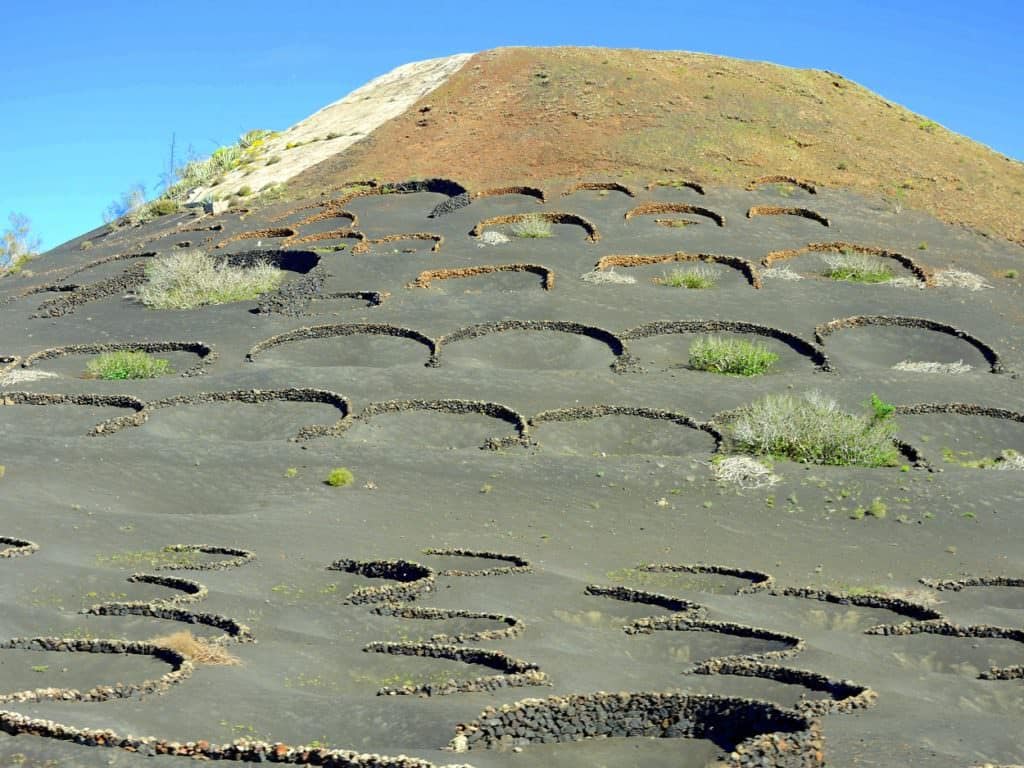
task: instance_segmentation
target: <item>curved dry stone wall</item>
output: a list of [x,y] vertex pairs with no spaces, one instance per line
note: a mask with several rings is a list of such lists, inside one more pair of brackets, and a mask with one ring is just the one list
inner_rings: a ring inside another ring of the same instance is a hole
[[331,203],[325,203],[324,209],[316,213],[310,215],[293,224],[296,228],[308,225],[314,223],[335,218],[343,218],[349,220],[349,228],[354,228],[359,226],[359,222],[358,215],[353,212],[333,206]]
[[363,239],[354,246],[352,250],[352,254],[361,254],[368,253],[372,244],[384,244],[406,240],[433,241],[431,252],[439,252],[444,241],[444,237],[439,234],[424,232],[416,232],[414,233],[402,233],[389,235],[379,238],[367,239]]
[[0,649],[56,652],[151,656],[170,665],[172,670],[158,678],[135,683],[118,683],[114,685],[100,685],[85,691],[53,687],[0,694],[0,704],[52,701],[100,702],[116,699],[127,699],[163,692],[191,676],[194,666],[185,656],[171,649],[146,642],[109,639],[93,639],[42,637],[29,638],[16,638],[0,642]]
[[525,446],[530,444],[528,425],[522,415],[513,409],[500,403],[457,399],[425,400],[413,399],[411,400],[395,400],[372,403],[368,404],[358,415],[341,426],[341,433],[348,429],[357,421],[367,421],[378,415],[400,413],[412,411],[430,411],[457,415],[470,414],[479,414],[503,421],[511,425],[515,429],[516,435],[503,438],[489,438],[480,448],[492,450],[519,445]]
[[669,254],[651,255],[611,255],[603,257],[595,264],[595,270],[601,271],[616,267],[636,267],[657,264],[681,262],[699,262],[719,264],[723,264],[738,270],[742,273],[753,288],[758,289],[762,287],[760,272],[754,264],[743,258],[734,256],[713,254],[689,254],[682,251]]
[[539,203],[546,203],[546,195],[544,190],[540,188],[529,186],[509,186],[507,187],[493,188],[477,192],[473,194],[473,199],[477,199],[509,195],[521,195],[533,197],[537,199]]
[[932,271],[912,258],[899,253],[875,246],[869,246],[839,241],[823,243],[814,242],[800,248],[775,251],[769,252],[761,262],[764,267],[771,267],[774,263],[787,260],[808,253],[856,253],[894,260],[908,270],[922,283],[928,287],[934,287],[935,279]]
[[654,420],[662,420],[692,429],[707,432],[715,440],[716,446],[720,446],[723,438],[720,432],[711,423],[701,423],[682,413],[636,406],[599,405],[581,406],[548,410],[537,414],[529,420],[530,426],[548,422],[567,422],[600,418],[608,416],[628,416]]
[[725,661],[709,660],[698,664],[690,670],[691,674],[754,677],[792,685],[798,685],[812,691],[828,694],[829,699],[804,699],[794,707],[800,712],[817,717],[836,712],[849,712],[873,706],[877,700],[877,693],[870,688],[850,680],[835,680],[819,673],[752,661]]
[[462,609],[447,609],[396,604],[375,607],[371,613],[404,619],[415,620],[443,621],[457,618],[487,620],[506,625],[500,629],[489,629],[452,635],[442,633],[431,636],[430,642],[440,644],[457,644],[513,638],[525,632],[525,626],[521,620],[516,617],[498,613],[481,612]]
[[636,363],[620,338],[610,331],[593,326],[567,321],[504,320],[495,322],[483,323],[461,328],[438,338],[435,360],[439,362],[442,348],[448,344],[492,334],[513,331],[544,331],[574,334],[591,338],[608,346],[615,358],[611,368],[617,372],[625,372],[635,368]]
[[928,621],[939,620],[943,618],[940,612],[930,607],[903,598],[881,594],[850,594],[846,592],[810,587],[788,587],[772,591],[776,596],[794,597],[821,601],[839,605],[850,605],[885,610],[905,616],[917,621]]
[[290,238],[295,237],[297,233],[296,230],[290,227],[277,227],[275,228],[267,228],[239,233],[222,240],[215,245],[215,249],[221,249],[233,242],[244,240],[257,239]]
[[650,191],[656,188],[662,187],[675,188],[688,188],[701,195],[705,195],[705,189],[699,182],[687,180],[666,179],[662,180],[657,180],[646,185],[646,189]]
[[132,413],[106,421],[92,428],[90,435],[110,434],[124,428],[139,426],[147,421],[146,403],[135,397],[127,395],[77,394],[62,394],[19,392],[2,392],[0,396],[0,407],[19,405],[44,406],[74,405],[90,407],[115,407],[130,410]]
[[836,319],[815,327],[815,337],[818,345],[824,345],[827,337],[838,330],[857,327],[878,326],[916,328],[943,333],[961,339],[977,349],[989,364],[992,373],[1006,373],[1005,369],[998,354],[989,346],[971,334],[946,324],[924,318],[888,315],[869,316],[857,315]]
[[564,196],[569,196],[580,191],[617,191],[632,197],[636,197],[636,191],[632,188],[624,184],[616,182],[579,182],[572,185],[561,194]]
[[353,239],[357,241],[357,245],[366,240],[365,234],[361,231],[345,228],[293,237],[286,241],[285,245],[290,247],[297,245],[301,245],[328,240],[339,239]]
[[683,203],[665,202],[651,202],[641,204],[627,211],[624,216],[627,221],[634,217],[672,213],[683,213],[701,216],[712,220],[720,227],[725,227],[725,218],[720,214],[707,208]]
[[782,644],[783,648],[753,653],[717,657],[701,662],[703,668],[715,674],[721,665],[749,662],[758,663],[771,659],[787,658],[798,654],[806,648],[806,642],[798,636],[773,630],[724,621],[715,621],[678,614],[638,619],[623,628],[626,634],[650,634],[655,631],[711,632],[749,639]]
[[409,560],[379,560],[363,561],[351,559],[340,559],[328,566],[328,570],[335,570],[358,575],[368,578],[392,580],[400,583],[381,586],[369,586],[356,589],[345,598],[344,602],[350,604],[389,603],[414,600],[423,593],[432,591],[437,574],[427,566]]
[[584,590],[586,595],[604,597],[625,602],[643,604],[665,609],[677,613],[685,613],[691,617],[696,618],[703,615],[706,609],[698,603],[681,598],[658,593],[618,586],[609,587],[597,585],[587,585]]
[[817,187],[815,183],[808,180],[786,175],[765,175],[752,180],[745,186],[748,191],[755,191],[760,185],[767,184],[789,184],[803,189],[811,194],[817,194]]
[[767,326],[744,322],[713,320],[711,321],[658,321],[647,323],[625,331],[619,334],[620,338],[627,340],[670,334],[691,333],[721,333],[754,334],[777,340],[785,344],[800,354],[808,358],[822,371],[833,371],[830,361],[822,351],[807,341],[794,334]]
[[559,212],[541,212],[533,213],[506,215],[491,217],[478,222],[469,232],[470,236],[477,237],[481,236],[486,229],[498,226],[518,223],[538,217],[552,224],[566,224],[580,226],[587,234],[587,240],[596,243],[602,238],[595,224],[578,214]]
[[68,345],[46,349],[28,355],[20,362],[20,367],[28,368],[40,361],[72,355],[98,355],[115,351],[139,351],[149,353],[162,353],[178,351],[190,352],[200,358],[200,363],[181,372],[180,376],[189,377],[202,374],[218,357],[210,345],[200,341],[189,342],[168,341],[146,342],[131,342],[101,343]]
[[[881,625],[865,630],[865,634],[888,636],[907,636],[921,634],[929,634],[960,638],[1003,639],[1024,644],[1024,629],[1002,627],[987,625],[974,625],[962,626],[943,619],[930,621],[913,621],[895,625]],[[978,673],[978,680],[1024,680],[1024,663],[1005,667],[992,667],[987,671]],[[1024,645],[1021,653],[1024,655]]]
[[208,642],[221,645],[229,642],[250,643],[255,641],[252,631],[248,626],[232,618],[222,615],[188,610],[180,606],[203,600],[208,594],[208,588],[196,581],[179,577],[137,573],[127,578],[130,583],[145,583],[167,587],[185,593],[167,598],[144,601],[114,601],[95,604],[80,610],[81,615],[114,616],[137,615],[189,624],[209,626],[224,631],[223,635]]
[[654,563],[637,565],[636,571],[654,573],[682,573],[722,575],[749,581],[750,585],[738,588],[735,594],[748,594],[771,589],[775,582],[774,577],[767,573],[749,569],[723,565],[699,563],[689,564]]
[[796,207],[774,206],[752,206],[747,213],[747,218],[752,218],[762,216],[768,216],[787,215],[801,217],[818,222],[826,227],[830,227],[830,221],[822,215],[810,209]]
[[550,685],[547,676],[536,664],[509,656],[502,651],[456,645],[442,645],[434,643],[399,642],[373,642],[364,647],[363,651],[396,655],[446,659],[463,663],[483,666],[498,670],[501,674],[484,676],[463,680],[449,680],[443,683],[412,684],[400,686],[385,686],[378,691],[378,695],[408,695],[431,696],[476,692],[488,692],[514,687]]
[[528,560],[517,555],[487,551],[458,548],[429,548],[422,550],[423,554],[434,556],[447,556],[473,558],[503,562],[507,565],[489,567],[475,570],[449,569],[439,571],[437,575],[446,576],[490,576],[532,572],[532,567]]
[[672,692],[599,693],[527,699],[512,704],[486,708],[476,720],[458,725],[449,747],[457,752],[485,748],[502,748],[544,743],[571,742],[603,737],[682,738],[710,739],[730,756],[723,765],[734,768],[811,768],[824,765],[823,741],[818,724],[806,715],[765,702],[740,698]]
[[960,591],[966,588],[987,587],[1024,587],[1024,578],[1018,577],[994,576],[966,576],[956,579],[935,579],[923,578],[919,579],[920,583],[930,588],[940,591]]
[[[330,425],[311,425],[301,427],[292,441],[302,441],[322,437],[331,437],[340,435],[345,430],[345,424],[350,417],[350,406],[348,400],[341,394],[325,390],[309,388],[289,388],[277,390],[261,390],[257,389],[191,393],[148,402],[145,407],[145,417],[155,410],[172,407],[230,402],[257,404],[272,402],[305,402],[320,403],[332,406],[342,414],[338,422]],[[108,422],[100,427],[107,427]],[[104,431],[117,431],[108,429]]]
[[39,550],[39,545],[31,541],[14,537],[0,536],[0,546],[4,546],[0,551],[0,558],[9,558],[21,556],[28,556]]
[[488,274],[503,272],[526,272],[535,274],[541,277],[543,289],[549,291],[554,289],[555,275],[554,271],[542,265],[519,263],[514,264],[492,265],[426,270],[420,273],[415,281],[408,284],[408,288],[429,288],[434,280],[458,279],[476,277]]
[[296,341],[314,339],[323,339],[363,334],[407,338],[426,346],[431,356],[425,365],[433,367],[437,351],[437,345],[435,340],[415,330],[387,324],[351,323],[311,326],[303,327],[279,334],[259,342],[248,351],[246,358],[251,362],[261,353],[269,348]]
[[146,261],[140,261],[132,264],[116,276],[89,284],[80,286],[55,298],[48,300],[39,305],[32,316],[34,318],[54,318],[73,313],[77,307],[85,304],[132,291],[142,284],[146,278]]
[[241,566],[251,562],[255,559],[255,553],[249,550],[239,548],[204,544],[175,544],[164,547],[163,551],[171,553],[198,553],[214,555],[226,555],[229,559],[207,562],[192,562],[168,563],[156,566],[156,570],[221,570]]

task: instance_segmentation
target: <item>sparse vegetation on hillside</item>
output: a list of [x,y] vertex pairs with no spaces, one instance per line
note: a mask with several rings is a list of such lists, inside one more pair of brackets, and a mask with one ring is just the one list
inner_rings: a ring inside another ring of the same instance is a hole
[[0,236],[0,276],[10,273],[15,273],[21,270],[27,262],[37,256],[41,247],[41,239],[32,232],[30,219],[25,215],[11,212],[8,217],[9,226]]
[[147,281],[138,289],[137,298],[148,307],[158,309],[190,309],[206,305],[221,304],[252,299],[277,288],[283,278],[283,272],[268,261],[258,261],[250,266],[233,266],[225,259],[218,259],[197,251],[180,253],[152,261],[147,270]]
[[871,284],[891,281],[894,275],[890,267],[874,255],[860,253],[845,252],[838,254],[829,254],[821,256],[826,266],[824,275],[835,280]]
[[91,377],[107,380],[148,379],[172,373],[169,360],[154,357],[145,352],[136,350],[122,350],[102,354],[87,364],[87,372]]
[[538,215],[529,215],[522,220],[511,225],[511,233],[515,236],[521,238],[548,238],[552,236],[552,225],[548,220]]
[[720,277],[720,271],[710,266],[701,264],[683,268],[677,268],[653,280],[656,284],[668,287],[692,289],[696,290],[712,288],[717,282]]
[[815,391],[799,396],[784,394],[767,396],[737,411],[725,426],[734,449],[744,453],[782,457],[800,462],[831,465],[876,467],[897,465],[901,456],[893,440],[897,429],[891,418],[892,406],[873,396],[871,415],[851,415],[841,410],[836,402]]
[[753,376],[765,373],[778,361],[779,356],[770,350],[766,344],[739,338],[712,337],[697,338],[691,345],[689,351],[689,366],[694,369],[727,375]]

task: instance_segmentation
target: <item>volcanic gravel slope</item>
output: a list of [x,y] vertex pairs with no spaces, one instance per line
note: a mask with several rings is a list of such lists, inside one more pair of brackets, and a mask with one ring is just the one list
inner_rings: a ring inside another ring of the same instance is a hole
[[[132,229],[88,233],[0,283],[0,760],[25,765],[141,766],[154,754],[324,765],[544,765],[962,766],[1024,762],[1019,723],[1024,714],[1024,472],[996,456],[1024,449],[1022,282],[1004,275],[1020,261],[1020,247],[820,183],[813,192],[794,183],[632,187],[633,196],[582,173],[547,185],[544,194],[488,194],[464,179],[377,189],[338,200],[342,177],[310,197],[211,217],[191,210]],[[895,405],[903,456],[899,466],[867,470],[772,461],[773,484],[742,488],[715,480],[725,414],[766,394],[817,390],[858,413],[873,394]],[[200,248],[246,265],[263,256],[286,270],[282,288],[257,300],[186,311],[144,309],[133,297],[149,262]],[[687,367],[689,343],[709,333],[761,340],[780,356],[771,373],[750,378],[720,376]],[[96,353],[138,345],[170,360],[175,372],[152,380],[108,382],[82,376]],[[823,258],[845,249],[884,252],[898,280],[869,285],[830,280]],[[185,629],[241,663],[214,666],[150,640]],[[716,285],[697,291],[657,284],[673,268],[713,269]],[[518,213],[554,213],[550,238],[514,237]],[[712,210],[723,222],[672,212],[686,227],[626,213],[658,206]],[[745,216],[754,206],[811,209],[830,225],[802,216]],[[324,483],[341,466],[355,477],[346,488]],[[989,287],[961,287],[967,271]],[[286,229],[293,235],[241,237]]]

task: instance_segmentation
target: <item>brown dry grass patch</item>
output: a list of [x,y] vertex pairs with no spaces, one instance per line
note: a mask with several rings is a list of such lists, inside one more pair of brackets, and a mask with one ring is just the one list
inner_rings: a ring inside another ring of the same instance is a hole
[[191,661],[195,664],[214,665],[238,665],[242,662],[224,647],[201,637],[194,636],[189,630],[183,630],[171,634],[155,637],[149,641],[154,645],[174,650]]

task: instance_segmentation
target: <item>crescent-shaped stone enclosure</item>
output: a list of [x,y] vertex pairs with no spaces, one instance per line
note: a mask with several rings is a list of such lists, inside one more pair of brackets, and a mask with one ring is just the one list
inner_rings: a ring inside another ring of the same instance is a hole
[[[36,309],[31,318],[54,318],[73,313],[78,306],[128,292],[133,290],[145,281],[147,263],[152,254],[129,254],[124,258],[138,259],[117,275],[85,285],[75,285],[68,291],[66,285],[57,289],[62,295],[43,302]],[[107,259],[104,263],[120,259]]]
[[528,573],[533,570],[529,561],[518,555],[487,551],[461,548],[427,548],[421,551],[426,555],[440,557],[476,558],[507,563],[503,565],[470,570],[458,569],[445,569],[438,572],[442,576],[489,576],[519,573]]
[[462,609],[446,609],[396,603],[392,603],[373,608],[371,612],[378,615],[389,616],[405,620],[444,621],[455,619],[479,620],[493,622],[504,626],[499,629],[487,629],[471,632],[464,632],[453,635],[442,633],[432,635],[429,639],[430,644],[461,644],[471,642],[511,639],[525,632],[525,625],[516,617],[503,614]]
[[342,208],[333,206],[331,203],[325,203],[323,210],[308,216],[294,223],[293,227],[298,228],[322,221],[338,218],[343,218],[349,220],[349,228],[355,228],[359,226],[359,219],[357,214]]
[[541,287],[547,291],[553,290],[555,281],[555,275],[554,271],[542,265],[533,264],[515,263],[516,264],[487,265],[426,270],[420,273],[415,280],[408,284],[408,288],[429,288],[433,281],[440,280],[472,278],[495,273],[526,272],[538,275],[541,279]]
[[439,364],[444,346],[470,339],[479,338],[491,334],[515,331],[540,331],[573,334],[593,339],[606,345],[614,357],[611,367],[615,372],[624,372],[630,370],[635,366],[635,362],[621,339],[611,332],[601,328],[568,321],[513,320],[495,321],[461,328],[438,338],[435,360]]
[[976,349],[990,366],[990,372],[995,374],[1007,372],[998,354],[988,345],[967,332],[943,323],[924,318],[890,315],[857,315],[840,318],[815,326],[815,339],[819,345],[824,346],[826,338],[838,331],[845,329],[871,326],[917,328],[942,333],[962,340]]
[[363,650],[368,652],[429,658],[439,658],[496,669],[500,674],[483,676],[462,680],[450,680],[444,683],[410,684],[383,687],[378,690],[378,695],[419,695],[432,696],[492,691],[512,687],[536,686],[549,685],[547,675],[534,663],[512,657],[499,650],[432,643],[402,642],[374,642],[365,646]]
[[741,272],[749,284],[756,289],[760,289],[762,285],[761,275],[755,264],[743,258],[729,255],[707,254],[689,254],[682,251],[668,254],[646,255],[610,255],[602,257],[595,265],[595,270],[602,271],[616,267],[634,267],[681,262],[700,262],[726,265]]
[[826,227],[830,227],[830,221],[822,215],[810,209],[798,207],[776,206],[752,206],[746,214],[748,219],[765,216],[777,216],[781,215],[802,217],[816,222]]
[[431,252],[439,252],[444,241],[444,237],[439,234],[424,232],[416,232],[414,233],[402,233],[389,235],[378,238],[365,238],[359,241],[352,249],[352,254],[360,254],[369,253],[371,245],[378,244],[384,244],[406,240],[431,241],[433,244],[431,248]]
[[182,371],[179,375],[189,377],[201,374],[217,359],[217,354],[210,345],[200,341],[158,341],[154,342],[140,341],[65,345],[38,351],[27,356],[20,362],[20,367],[28,368],[40,361],[75,355],[97,355],[117,351],[138,351],[153,354],[180,351],[188,352],[196,355],[200,361],[194,366]]
[[651,182],[646,185],[647,191],[652,191],[657,188],[677,188],[675,189],[687,188],[701,195],[705,195],[705,188],[700,183],[691,180],[675,179],[664,179]]
[[746,186],[746,191],[754,191],[760,186],[766,184],[789,184],[800,188],[811,194],[817,194],[817,185],[813,182],[793,176],[781,175],[766,175],[751,180]]
[[416,330],[387,324],[352,323],[311,326],[304,327],[285,332],[260,341],[247,352],[246,359],[253,363],[259,355],[268,349],[292,342],[313,339],[326,339],[361,334],[395,337],[409,339],[425,346],[430,356],[424,365],[435,368],[438,364],[437,360],[438,346],[436,341]]
[[645,216],[669,213],[681,213],[702,216],[713,221],[720,227],[725,227],[725,218],[720,214],[707,208],[684,203],[668,202],[649,202],[638,205],[626,212],[624,216],[626,221],[638,216]]
[[737,587],[733,594],[739,595],[754,593],[771,589],[775,582],[774,577],[768,573],[756,570],[726,565],[703,563],[649,563],[636,566],[635,571],[642,573],[663,573],[706,575],[718,575],[749,582],[748,585]]
[[520,195],[532,197],[536,199],[540,204],[546,203],[546,194],[544,190],[540,188],[529,186],[509,186],[505,187],[492,188],[476,192],[472,195],[474,200],[478,199],[511,195]]
[[823,351],[809,342],[792,333],[771,327],[740,321],[710,320],[692,320],[688,321],[654,321],[620,332],[619,337],[626,341],[670,334],[707,333],[725,333],[757,335],[776,340],[784,344],[802,356],[808,358],[820,371],[833,371],[831,363]]
[[537,212],[495,216],[480,221],[470,230],[469,235],[473,237],[479,237],[489,228],[504,225],[520,223],[538,217],[552,224],[561,224],[574,225],[582,228],[586,233],[586,240],[597,243],[602,237],[595,224],[580,215],[562,212]]
[[670,611],[674,613],[685,613],[695,618],[706,614],[706,608],[698,603],[678,597],[620,586],[604,586],[591,584],[584,587],[584,593],[589,596],[606,598],[626,602],[652,606]]
[[347,228],[314,233],[300,236],[294,236],[284,243],[288,246],[305,245],[310,243],[327,241],[332,240],[351,239],[357,241],[356,245],[363,243],[366,239],[366,235],[360,231]]
[[[1007,409],[970,403],[949,402],[951,403],[921,403],[896,405],[894,413],[903,416],[924,416],[936,414],[991,418],[1024,425],[1024,413]],[[997,466],[1004,462],[1005,458],[987,459],[982,464],[967,462],[961,463],[961,466],[972,466],[976,467]],[[951,454],[949,459],[956,463],[960,463],[956,455]],[[911,449],[920,455],[924,452],[920,449],[913,445]],[[1023,449],[1016,453],[1024,453]],[[1015,452],[1009,451],[1011,456]]]
[[360,560],[344,558],[335,561],[326,569],[358,575],[367,578],[389,580],[398,583],[379,586],[358,587],[345,597],[344,602],[350,604],[394,603],[404,601],[412,601],[431,590],[436,580],[436,574],[433,569],[419,563],[402,559],[386,560]]
[[215,245],[215,249],[221,249],[234,242],[243,240],[260,239],[286,239],[296,237],[297,231],[290,227],[276,227],[249,231],[236,234],[222,240]]
[[513,409],[500,403],[459,399],[422,400],[417,398],[407,400],[393,400],[371,403],[365,406],[359,414],[341,426],[341,432],[348,431],[356,422],[366,422],[380,415],[421,411],[457,415],[479,414],[507,423],[514,429],[515,435],[500,438],[488,438],[480,448],[486,450],[496,450],[504,447],[521,446],[528,446],[530,442],[529,426],[523,416]]
[[569,196],[581,191],[616,191],[624,194],[630,197],[636,197],[636,191],[632,188],[624,184],[617,182],[579,182],[572,185],[562,193],[562,196]]
[[28,556],[39,550],[39,545],[29,540],[7,536],[0,536],[0,558],[11,558],[21,556]]
[[597,404],[599,405],[580,406],[547,410],[539,413],[528,420],[531,429],[547,423],[586,421],[614,416],[626,416],[658,422],[665,422],[708,434],[714,442],[714,450],[718,450],[723,437],[713,425],[698,422],[685,414],[673,411],[633,406]]
[[72,405],[90,407],[113,407],[127,410],[131,413],[102,422],[94,427],[87,433],[92,436],[110,434],[124,428],[141,426],[147,419],[145,402],[133,396],[116,394],[72,394],[38,393],[18,391],[0,391],[0,407],[21,405],[40,406],[57,406]]
[[497,749],[510,742],[513,746],[612,737],[681,738],[709,739],[728,755],[726,768],[753,765],[742,758],[748,754],[761,756],[761,764],[778,768],[795,768],[820,764],[821,727],[808,716],[764,701],[704,694],[641,691],[637,692],[578,694],[529,699],[500,707],[488,707],[475,720],[457,725],[453,743],[459,742],[467,749]]
[[[146,403],[144,416],[148,417],[153,411],[182,406],[203,405],[223,403],[242,403],[254,405],[272,402],[319,403],[332,407],[341,414],[337,422],[326,425],[310,425],[302,426],[291,440],[297,442],[324,437],[336,437],[343,432],[350,417],[350,404],[345,396],[328,390],[309,388],[288,388],[275,390],[243,389],[227,391],[188,393]],[[108,432],[117,430],[106,428]]]
[[850,252],[894,260],[913,274],[915,278],[928,287],[935,287],[935,279],[932,270],[921,264],[911,257],[886,249],[874,246],[857,244],[840,241],[832,242],[814,242],[800,248],[772,251],[765,256],[762,261],[762,266],[769,268],[778,262],[787,260],[808,253],[841,253]]

